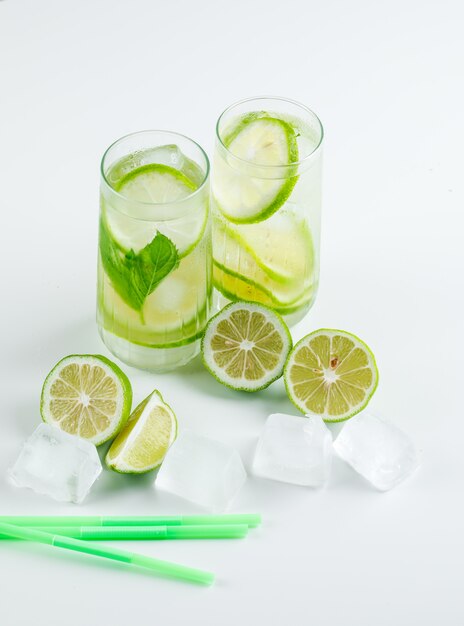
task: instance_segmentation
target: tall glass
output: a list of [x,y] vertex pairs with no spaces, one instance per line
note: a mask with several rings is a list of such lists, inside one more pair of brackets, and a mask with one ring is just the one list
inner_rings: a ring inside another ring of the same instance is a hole
[[109,350],[127,364],[154,371],[164,371],[186,364],[199,352],[201,336],[209,315],[212,289],[211,236],[209,213],[209,164],[207,156],[200,146],[186,136],[164,131],[144,131],[123,137],[110,146],[103,156],[101,167],[101,200],[98,271],[97,321],[101,337]]
[[320,247],[321,177],[323,128],[317,116],[304,105],[280,98],[254,98],[239,102],[226,109],[217,122],[212,182],[213,232],[213,277],[219,307],[227,302],[241,299],[260,302],[269,306],[284,316],[288,324],[294,324],[306,314],[314,302],[318,286]]

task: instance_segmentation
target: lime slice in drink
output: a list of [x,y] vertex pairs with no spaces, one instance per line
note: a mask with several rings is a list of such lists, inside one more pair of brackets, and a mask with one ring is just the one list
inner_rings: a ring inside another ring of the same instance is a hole
[[226,306],[208,322],[202,342],[202,355],[205,366],[218,381],[233,389],[252,392],[265,388],[282,375],[284,365],[292,344],[290,333],[283,319],[272,310],[262,305],[249,302],[235,302]]
[[[287,166],[298,160],[298,148],[296,132],[291,124],[281,119],[256,113],[245,116],[225,135],[224,144],[232,155],[219,156],[215,162],[216,172],[213,183],[213,195],[222,213],[231,221],[237,223],[250,223],[262,221],[277,211],[289,197],[297,181],[296,168],[289,168],[281,174],[286,178],[266,178],[261,174],[270,166]],[[235,162],[234,156],[240,159],[239,163]]]
[[174,413],[170,406],[166,404],[158,391],[154,390],[151,394],[140,403],[132,413],[126,425],[113,442],[106,456],[106,462],[109,468],[122,473],[143,473],[157,468],[161,463],[167,451],[177,436],[177,421]]
[[306,221],[294,213],[286,210],[282,210],[267,220],[265,224],[252,224],[241,226],[234,226],[216,217],[213,224],[215,248],[214,253],[216,259],[221,251],[221,236],[223,240],[223,245],[229,245],[229,241],[233,240],[252,257],[258,266],[273,280],[287,285],[292,282],[302,285],[310,277],[311,282],[314,269],[314,249],[311,233]]
[[41,398],[41,413],[43,421],[53,425],[69,433],[87,439],[96,445],[100,445],[115,436],[127,421],[130,413],[132,398],[132,390],[128,378],[117,365],[105,357],[97,355],[70,355],[58,362],[48,375],[43,386]]
[[[275,280],[257,261],[240,239],[230,235],[230,230],[224,226],[222,220],[215,220],[214,237],[214,263],[222,271],[268,294],[270,306],[287,307],[304,298],[308,299],[313,286],[312,248],[308,247],[306,251],[306,259],[298,258],[299,269],[294,276],[283,279]],[[282,261],[294,254],[287,249],[281,249]],[[226,278],[224,287],[231,292],[232,281]],[[258,301],[267,304],[266,300],[259,298]],[[252,297],[246,298],[239,296],[243,299],[256,300]]]
[[294,312],[307,304],[311,300],[312,294],[312,289],[307,290],[293,300],[283,302],[277,299],[269,289],[258,284],[251,280],[232,273],[226,268],[215,262],[213,263],[213,276],[215,288],[226,298],[232,301],[245,300],[260,303],[273,309],[282,315]]
[[[164,221],[157,221],[136,219],[119,211],[110,209],[105,211],[105,218],[110,232],[113,237],[124,250],[128,251],[132,249],[137,252],[151,242],[158,231],[168,237],[175,245],[181,258],[187,255],[195,246],[202,237],[206,226],[207,218],[207,207],[199,203],[195,208],[176,219],[168,219]],[[198,186],[179,170],[165,164],[151,164],[139,167],[127,174],[115,187],[117,191],[130,201],[161,204],[179,201],[189,196]]]
[[341,330],[321,329],[306,336],[295,345],[285,366],[284,378],[289,398],[302,413],[320,415],[325,421],[334,422],[346,420],[360,411],[367,405],[377,386],[378,380],[378,372],[374,356],[366,344],[353,334]]

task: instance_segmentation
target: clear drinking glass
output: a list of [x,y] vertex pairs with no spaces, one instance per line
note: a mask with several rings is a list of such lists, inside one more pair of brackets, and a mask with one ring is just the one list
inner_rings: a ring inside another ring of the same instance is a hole
[[103,156],[101,167],[101,200],[98,271],[97,322],[102,339],[110,351],[129,365],[155,371],[164,371],[186,364],[199,352],[200,338],[209,315],[212,289],[211,246],[211,232],[209,214],[209,164],[207,156],[200,146],[186,136],[164,131],[143,131],[123,137],[110,146]]
[[213,232],[213,281],[218,294],[217,303],[219,307],[227,302],[241,299],[260,302],[269,306],[284,316],[288,324],[294,324],[304,316],[315,300],[318,285],[320,246],[321,180],[323,127],[317,116],[304,105],[286,99],[265,97],[248,99],[235,104],[226,109],[217,122],[212,182]]

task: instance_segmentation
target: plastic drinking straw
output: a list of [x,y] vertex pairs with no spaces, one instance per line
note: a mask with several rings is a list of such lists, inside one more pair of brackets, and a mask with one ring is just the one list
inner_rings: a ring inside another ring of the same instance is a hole
[[152,558],[147,556],[118,549],[111,548],[69,537],[52,534],[26,527],[22,527],[0,522],[0,534],[16,538],[50,545],[56,547],[72,550],[100,557],[123,562],[155,572],[163,576],[208,585],[214,581],[214,574],[167,561]]
[[261,522],[261,516],[257,514],[229,514],[227,515],[198,515],[176,516],[0,516],[0,523],[5,523],[22,526],[147,526],[210,525],[224,524],[229,525],[244,524],[250,527],[257,527]]
[[[248,532],[248,525],[234,525],[182,526],[113,526],[66,526],[40,527],[36,529],[46,533],[87,540],[159,540],[182,539],[208,539],[231,538],[243,538]],[[12,537],[0,535],[0,539],[8,539]]]

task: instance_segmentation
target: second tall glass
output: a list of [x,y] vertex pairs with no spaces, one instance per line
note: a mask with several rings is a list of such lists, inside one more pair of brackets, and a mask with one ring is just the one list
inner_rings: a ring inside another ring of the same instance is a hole
[[321,172],[323,129],[318,117],[304,105],[279,98],[253,98],[228,107],[218,120],[212,179],[214,284],[219,295],[218,306],[228,301],[245,300],[256,301],[267,305],[283,315],[289,324],[294,324],[302,318],[313,304],[318,287],[321,195]]

